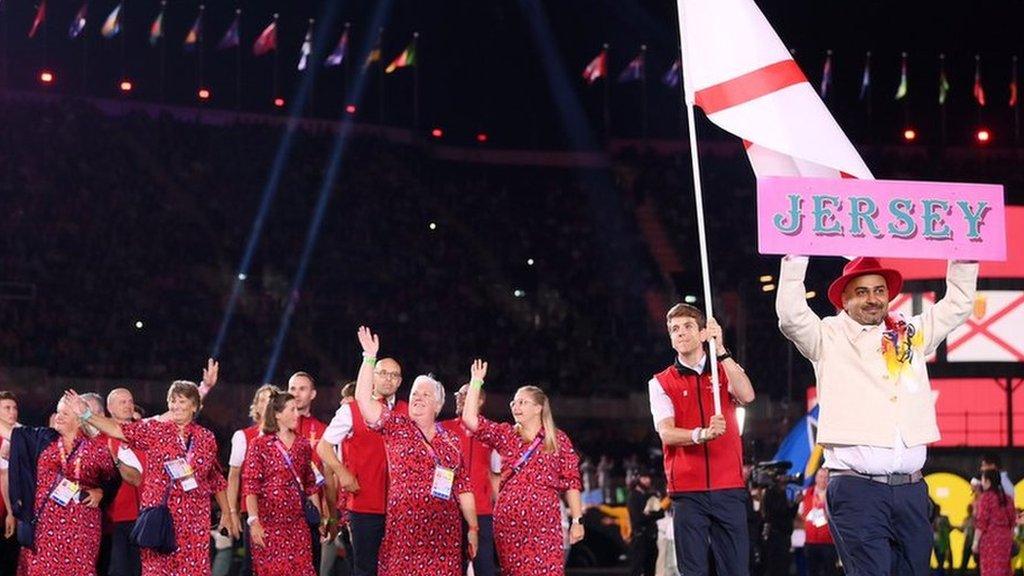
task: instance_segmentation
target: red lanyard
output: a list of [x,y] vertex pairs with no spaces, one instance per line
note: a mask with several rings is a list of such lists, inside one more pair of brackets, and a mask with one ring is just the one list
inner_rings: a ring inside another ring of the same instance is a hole
[[[81,446],[85,441],[79,438],[74,445],[70,454],[66,453],[64,445],[63,439],[58,438],[58,444],[61,462],[60,467],[60,472],[61,477],[69,477],[66,471],[66,466],[76,454]],[[75,473],[73,477],[76,481],[81,481],[81,456],[76,457],[75,469]]]
[[[441,461],[434,448],[420,428],[414,424],[415,428],[420,435],[423,443],[437,466],[442,466]],[[441,424],[435,423],[436,434],[441,434],[442,432]]]

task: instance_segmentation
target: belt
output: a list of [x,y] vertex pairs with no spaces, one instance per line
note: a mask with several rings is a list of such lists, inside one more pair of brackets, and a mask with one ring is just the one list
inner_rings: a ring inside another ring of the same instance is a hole
[[856,477],[891,486],[898,486],[916,483],[923,479],[923,475],[920,470],[909,474],[890,474],[872,475],[864,474],[851,470],[829,470],[829,477],[839,477],[843,476],[850,477]]

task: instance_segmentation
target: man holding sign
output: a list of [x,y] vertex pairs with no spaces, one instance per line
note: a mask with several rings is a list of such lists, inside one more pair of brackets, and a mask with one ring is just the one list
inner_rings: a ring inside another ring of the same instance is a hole
[[[735,405],[744,405],[754,400],[755,394],[743,368],[733,359],[722,341],[722,329],[713,318],[708,321],[698,308],[685,304],[677,304],[667,312],[667,328],[676,357],[672,365],[653,377],[648,384],[651,410],[656,429],[663,443],[667,489],[673,501],[673,519],[677,562],[681,575],[706,576],[708,572],[708,544],[715,558],[716,573],[722,576],[746,576],[749,572],[749,540],[747,526],[747,503],[749,497],[742,474],[742,446],[735,414]],[[720,390],[727,389],[734,402],[723,402],[721,413],[714,413],[714,391],[705,344],[708,339],[715,339]]]
[[903,278],[898,271],[882,267],[875,258],[857,258],[846,265],[843,275],[831,284],[827,297],[840,313],[821,320],[808,306],[804,281],[809,258],[787,255],[782,261],[776,307],[781,331],[815,367],[819,406],[817,442],[825,447],[825,468],[829,470],[827,501],[830,528],[847,576],[875,576],[887,574],[922,576],[928,575],[932,541],[928,491],[921,472],[926,458],[926,445],[939,439],[934,397],[929,384],[925,360],[955,328],[961,325],[971,313],[976,289],[978,263],[952,260],[948,267],[946,296],[923,314],[909,318],[889,313],[889,303],[900,293]]

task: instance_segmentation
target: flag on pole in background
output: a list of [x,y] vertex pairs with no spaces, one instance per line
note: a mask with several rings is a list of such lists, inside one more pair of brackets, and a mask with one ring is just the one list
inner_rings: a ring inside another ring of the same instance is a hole
[[976,63],[974,79],[973,95],[979,106],[984,107],[986,104],[986,98],[984,89],[981,78],[980,59],[980,55],[976,55]]
[[940,54],[939,90],[938,101],[940,105],[944,105],[946,102],[950,88],[945,68],[945,58],[944,54]]
[[314,20],[311,18],[302,44],[300,50],[300,57],[296,70],[303,71],[307,68],[308,60],[312,50],[312,44]]
[[901,100],[907,96],[908,90],[908,79],[907,70],[908,66],[907,61],[908,56],[906,52],[903,52],[901,58],[901,77],[895,96],[895,100]]
[[1012,62],[1011,79],[1009,87],[1009,96],[1008,105],[1011,109],[1016,106],[1018,101],[1018,73],[1017,69],[1018,67],[1017,62],[1018,58],[1015,54],[1012,58]]
[[75,39],[81,35],[85,28],[87,20],[87,13],[88,3],[84,1],[83,3],[75,15],[70,25],[68,34],[70,39]]
[[39,4],[31,27],[28,33],[28,38],[33,38],[45,20],[46,12],[46,0],[41,0],[40,4]]
[[832,50],[828,50],[823,66],[823,71],[820,86],[820,95],[822,99],[826,98],[831,87],[832,83],[832,67],[833,65],[832,60],[833,54]]
[[679,59],[676,59],[671,66],[662,77],[662,83],[671,88],[675,88],[678,87],[681,81],[681,76],[680,72],[681,68],[681,63]]
[[376,41],[372,49],[368,54],[363,64],[363,69],[366,70],[373,64],[381,60],[381,37],[382,33],[379,33]]
[[239,25],[240,27],[240,9],[236,9],[236,16],[222,38],[217,45],[217,49],[221,50],[239,46],[240,42]]
[[151,24],[149,36],[149,43],[154,47],[164,35],[163,26],[163,22],[166,5],[166,1],[161,2],[161,9],[157,16]]
[[585,68],[582,75],[588,84],[592,84],[597,80],[606,76],[607,48],[603,48],[600,52]]
[[398,69],[416,65],[416,45],[418,32],[407,47],[386,67],[385,72],[389,74],[392,73]]
[[261,56],[277,49],[277,30],[276,26],[278,17],[276,13],[273,20],[261,33],[256,40],[253,46],[253,54],[256,56]]
[[683,43],[683,72],[687,102],[700,106],[710,120],[743,140],[756,176],[852,177],[869,179],[872,174],[794,60],[792,56],[753,0],[680,0],[680,24]]
[[869,50],[866,54],[865,63],[863,72],[859,98],[862,101],[866,99],[870,92],[871,72],[871,53]]
[[326,66],[330,66],[331,67],[341,65],[346,55],[348,45],[350,24],[346,23],[345,28],[335,48],[325,61]]
[[645,72],[645,62],[646,46],[643,46],[640,51],[621,72],[616,80],[621,83],[643,80]]
[[118,4],[110,13],[102,26],[101,33],[104,38],[111,39],[117,36],[121,30],[121,22],[120,13],[122,8],[122,4]]
[[183,46],[186,51],[193,51],[200,41],[202,32],[202,21],[204,9],[204,5],[199,5],[199,12],[193,24],[186,35]]

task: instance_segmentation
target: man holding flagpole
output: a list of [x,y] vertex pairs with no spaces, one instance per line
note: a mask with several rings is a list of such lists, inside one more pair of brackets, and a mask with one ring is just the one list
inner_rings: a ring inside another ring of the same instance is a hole
[[[723,342],[722,329],[713,318],[708,321],[698,308],[685,304],[677,304],[667,312],[667,325],[671,344],[676,353],[673,364],[652,378],[648,384],[650,407],[656,429],[662,441],[667,489],[673,501],[673,522],[677,564],[683,576],[705,576],[709,573],[708,562],[709,542],[715,561],[716,573],[720,576],[746,576],[749,572],[749,537],[747,527],[747,506],[749,497],[742,474],[742,447],[734,407],[754,401],[755,393],[742,367],[734,360]],[[706,344],[708,340],[714,340],[719,374],[718,388],[726,388],[734,401],[722,403],[720,413],[715,410],[715,393]]]

